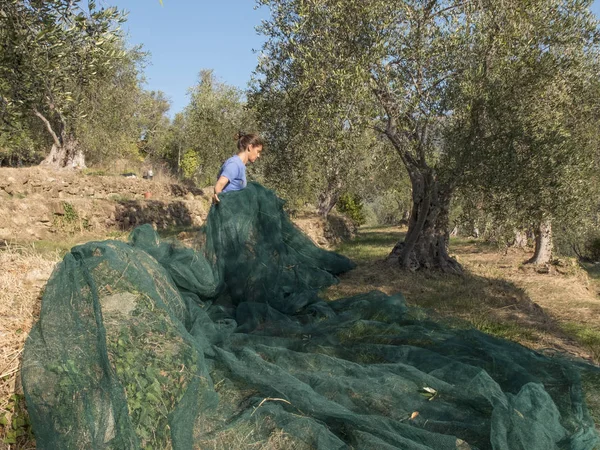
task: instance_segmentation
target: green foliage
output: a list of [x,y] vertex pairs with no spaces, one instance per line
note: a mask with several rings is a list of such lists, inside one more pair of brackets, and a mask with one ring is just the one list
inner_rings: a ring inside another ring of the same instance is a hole
[[564,332],[570,336],[581,345],[589,350],[595,359],[600,359],[600,330],[591,328],[583,324],[575,322],[566,322],[560,325]]
[[38,163],[48,148],[52,145],[67,152],[68,158],[82,150],[92,164],[101,164],[119,158],[139,161],[142,155],[154,155],[163,144],[163,135],[169,123],[166,113],[170,105],[162,93],[143,91],[141,71],[147,55],[138,47],[127,48],[121,29],[126,14],[113,7],[98,7],[95,1],[85,2],[81,0],[54,0],[42,2],[13,0],[0,4],[0,160],[10,165]]
[[[362,118],[370,113],[371,105],[362,98],[365,90],[364,78],[344,73],[338,53],[351,57],[352,48],[341,48],[343,44],[328,38],[322,39],[320,27],[327,27],[329,16],[316,14],[311,16],[311,10],[302,7],[301,2],[259,2],[269,6],[273,14],[272,22],[262,24],[261,30],[270,40],[265,45],[249,97],[249,104],[257,110],[260,123],[269,143],[269,149],[264,162],[266,183],[275,188],[294,204],[300,206],[309,203],[317,206],[320,213],[326,214],[342,193],[364,183],[371,173],[382,143],[372,129],[361,126]],[[322,12],[331,11],[333,16],[339,12],[334,5],[329,5]],[[361,67],[355,66],[353,70],[360,71]],[[302,28],[297,21],[303,21]]]
[[24,128],[20,123],[14,127],[0,131],[0,166],[16,166],[27,165],[39,162],[43,157],[43,153],[39,149],[41,145],[45,143],[44,139],[40,140],[34,130]]
[[372,194],[365,203],[365,208],[371,211],[374,216],[374,223],[371,225],[406,225],[410,213],[411,205],[410,191],[408,188],[400,189],[389,188]]
[[[588,209],[584,202],[592,197],[588,182],[595,167],[590,151],[597,147],[598,112],[597,21],[589,11],[590,1],[538,0],[498,2],[412,1],[407,2],[326,0],[318,3],[295,0],[259,0],[271,11],[271,19],[260,28],[266,39],[255,89],[267,106],[261,108],[273,136],[280,136],[292,162],[310,171],[338,167],[331,157],[329,165],[299,153],[308,130],[335,131],[339,141],[346,142],[343,131],[377,130],[400,157],[410,176],[415,209],[428,206],[430,210],[416,211],[417,216],[433,220],[419,222],[409,233],[411,243],[419,240],[425,223],[445,234],[448,223],[442,211],[456,188],[466,183],[465,196],[481,190],[486,192],[485,208],[494,209],[497,223],[501,216],[525,226],[547,217],[576,217]],[[337,147],[321,146],[328,155],[340,155]],[[327,174],[319,183],[326,187]]]
[[184,177],[189,179],[194,177],[198,170],[200,163],[198,152],[190,148],[184,155],[181,161],[181,172]]
[[170,120],[167,115],[170,108],[170,102],[163,92],[159,91],[142,92],[138,104],[138,122],[137,124],[138,132],[141,137],[139,144],[139,149],[141,153],[155,160],[161,158],[164,154],[168,145]]
[[87,113],[75,121],[73,125],[76,131],[79,145],[86,152],[88,162],[99,165],[106,165],[118,158],[137,165],[145,157],[158,155],[163,144],[165,131],[169,125],[169,120],[166,115],[170,106],[162,92],[147,92],[142,87],[141,70],[146,61],[146,55],[138,47],[126,51],[126,55],[116,63],[111,76],[93,83],[86,87],[81,107]]
[[[505,5],[495,5],[483,12],[481,19],[491,29],[495,27],[504,31],[499,35],[490,34],[478,44],[492,49],[479,74],[475,72],[460,85],[456,92],[470,108],[458,112],[456,119],[463,126],[455,129],[449,140],[451,145],[472,148],[460,162],[463,167],[464,188],[459,192],[465,199],[478,198],[477,210],[483,211],[496,226],[511,232],[515,228],[536,228],[542,220],[549,219],[564,228],[576,227],[592,213],[597,195],[597,149],[600,142],[598,138],[598,101],[600,65],[597,35],[598,21],[589,11],[589,2],[552,1],[529,1],[526,17],[522,7],[507,9]],[[494,14],[495,8],[501,8],[502,14]]]
[[0,98],[3,105],[1,120],[6,127],[14,127],[13,123],[22,123],[35,115],[43,121],[55,144],[60,147],[73,137],[72,121],[85,114],[81,107],[86,86],[110,75],[116,62],[125,56],[126,52],[118,47],[121,39],[118,26],[124,21],[124,15],[115,8],[98,8],[93,0],[84,6],[80,0],[54,0],[43,2],[27,2],[15,0],[1,3],[0,12]]
[[62,202],[63,207],[64,211],[64,221],[68,223],[72,223],[77,221],[79,218],[79,216],[73,205],[67,202]]
[[584,256],[594,261],[600,261],[600,235],[596,234],[595,236],[589,238],[588,242],[586,243],[585,252]]
[[346,215],[359,225],[363,225],[366,222],[364,209],[362,201],[356,194],[345,193],[340,196],[336,206],[338,211]]
[[68,202],[62,202],[63,214],[54,214],[53,221],[53,226],[65,232],[73,233],[86,230],[90,228],[90,224],[88,219],[80,216],[74,205]]
[[164,145],[172,161],[171,165],[177,167],[178,161],[181,174],[202,186],[214,185],[218,171],[225,160],[238,152],[234,138],[239,129],[248,132],[256,130],[253,114],[244,103],[242,93],[239,89],[218,81],[211,70],[202,70],[198,84],[189,90],[190,102],[181,116],[177,117],[170,138],[172,143]]
[[21,394],[14,394],[10,396],[8,403],[5,408],[6,411],[0,413],[0,433],[4,436],[2,440],[3,444],[13,445],[18,444],[21,439],[31,439],[32,435],[32,431],[29,417],[25,408],[25,397]]
[[[137,296],[136,307],[132,314],[132,320],[119,327],[110,327],[107,334],[108,354],[119,380],[126,392],[128,410],[137,435],[141,440],[142,448],[168,449],[171,440],[168,423],[168,415],[180,401],[190,382],[196,375],[198,361],[193,359],[194,353],[183,339],[175,333],[167,313],[163,310],[156,309],[152,301],[147,299],[144,294],[133,292]],[[118,316],[114,318],[118,323],[123,318]],[[184,362],[183,367],[178,366]],[[150,446],[151,441],[154,447]]]

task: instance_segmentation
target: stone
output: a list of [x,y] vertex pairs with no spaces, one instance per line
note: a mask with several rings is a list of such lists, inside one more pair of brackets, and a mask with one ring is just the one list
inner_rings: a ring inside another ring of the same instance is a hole
[[65,214],[63,202],[52,202],[49,206],[49,207],[51,214],[56,215],[63,215]]

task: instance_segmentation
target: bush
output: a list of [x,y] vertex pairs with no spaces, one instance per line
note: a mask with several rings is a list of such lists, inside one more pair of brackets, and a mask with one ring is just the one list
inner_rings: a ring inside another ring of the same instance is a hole
[[345,193],[340,198],[337,203],[337,207],[338,211],[346,215],[359,225],[363,225],[366,221],[366,219],[362,201],[357,195],[353,194]]

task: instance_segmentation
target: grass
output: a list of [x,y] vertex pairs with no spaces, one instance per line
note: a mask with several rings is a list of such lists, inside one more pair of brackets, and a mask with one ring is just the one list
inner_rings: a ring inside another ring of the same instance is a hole
[[600,328],[593,328],[589,325],[576,322],[561,322],[561,327],[565,333],[575,338],[579,344],[588,349],[596,361],[600,360]]
[[134,196],[130,194],[122,194],[112,193],[107,196],[108,199],[118,203],[121,202],[129,202],[134,200]]
[[[342,276],[340,284],[325,291],[327,299],[332,299],[366,292],[377,289],[390,294],[402,292],[410,305],[428,308],[453,323],[457,318],[486,333],[516,342],[542,352],[548,350],[596,364],[600,361],[600,265],[579,265],[576,261],[566,259],[553,266],[550,274],[541,274],[522,264],[531,256],[527,252],[511,250],[501,252],[497,247],[472,239],[451,239],[450,252],[466,268],[463,277],[429,273],[400,271],[383,261],[396,243],[404,237],[401,229],[362,228],[355,240],[341,245],[337,250],[355,260],[358,265],[356,269]],[[585,371],[582,381],[588,408],[597,426],[600,422],[600,375]],[[366,331],[358,329],[353,331],[359,336]]]
[[364,263],[384,258],[390,251],[402,235],[395,228],[388,231],[384,229],[371,229],[365,228],[350,242],[342,243],[336,250],[358,263]]
[[522,264],[530,257],[526,252],[511,250],[501,251],[495,246],[473,239],[456,238],[451,240],[450,253],[466,268],[463,277],[434,273],[401,271],[384,261],[394,244],[404,237],[403,229],[389,228],[362,228],[355,240],[340,245],[336,250],[357,262],[357,268],[341,277],[341,283],[328,289],[325,293],[326,298],[333,299],[378,290],[391,294],[402,291],[409,304],[433,310],[442,316],[457,318],[465,321],[483,332],[514,341],[538,350],[553,349],[598,363],[600,359],[600,329],[596,325],[600,320],[600,300],[594,292],[600,290],[600,268],[586,268],[590,276],[572,260],[563,260],[551,274],[540,274]]
[[38,240],[19,244],[18,248],[28,249],[33,252],[43,256],[50,255],[57,255],[62,258],[67,253],[75,246],[94,240],[103,240],[108,239],[125,240],[129,234],[129,231],[112,231],[105,234],[90,232],[86,232],[73,235],[62,236],[60,240]]

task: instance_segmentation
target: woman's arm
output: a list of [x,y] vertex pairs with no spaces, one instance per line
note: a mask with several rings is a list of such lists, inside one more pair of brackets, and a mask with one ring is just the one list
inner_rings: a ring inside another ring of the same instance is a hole
[[225,187],[229,181],[229,179],[221,174],[214,188],[213,203],[219,203],[220,201],[218,197],[218,193],[219,195]]

